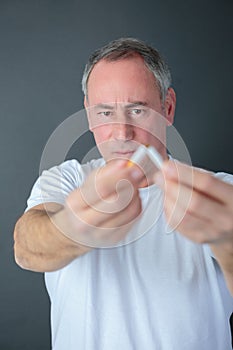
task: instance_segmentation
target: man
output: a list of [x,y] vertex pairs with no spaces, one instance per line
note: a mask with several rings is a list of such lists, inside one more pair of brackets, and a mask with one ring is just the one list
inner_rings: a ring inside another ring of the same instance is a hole
[[[233,273],[233,186],[227,182],[233,181],[231,174],[214,175],[168,159],[166,151],[166,127],[173,123],[176,100],[168,68],[156,50],[135,39],[126,38],[117,40],[96,51],[90,58],[84,73],[83,88],[89,124],[103,158],[81,166],[75,159],[44,172],[33,188],[26,213],[19,219],[15,229],[15,255],[17,263],[23,268],[46,273],[46,284],[51,300],[52,328],[52,341],[54,350],[75,349],[101,350],[108,349],[144,349],[183,350],[209,349],[222,350],[230,349],[230,337],[229,318],[232,311]],[[155,146],[164,160],[162,171],[148,169],[127,162],[141,144]],[[167,235],[167,222],[174,231]]]

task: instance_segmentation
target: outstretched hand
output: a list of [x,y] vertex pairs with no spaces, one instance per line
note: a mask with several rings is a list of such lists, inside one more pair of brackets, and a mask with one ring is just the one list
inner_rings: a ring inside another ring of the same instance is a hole
[[233,294],[233,185],[224,182],[215,177],[212,173],[186,165],[176,161],[168,161],[163,164],[162,171],[158,172],[155,177],[155,181],[164,191],[164,208],[169,227],[173,230],[179,231],[184,236],[197,243],[209,243],[213,253],[224,273],[230,290]]
[[[67,198],[63,216],[60,215],[60,224],[64,234],[73,240],[82,244],[93,247],[108,247],[113,246],[125,237],[135,220],[141,212],[141,201],[139,195],[138,188],[143,177],[142,171],[136,167],[127,167],[127,162],[116,160],[110,162],[102,168],[98,168],[91,173],[82,186],[71,193]],[[66,223],[65,227],[62,222]]]

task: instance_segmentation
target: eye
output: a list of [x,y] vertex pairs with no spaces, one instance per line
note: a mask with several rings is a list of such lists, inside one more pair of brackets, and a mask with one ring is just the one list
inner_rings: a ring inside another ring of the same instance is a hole
[[103,112],[98,112],[98,115],[106,117],[110,117],[112,114],[112,112],[110,111],[101,111]]
[[130,112],[131,115],[134,116],[139,116],[143,114],[143,110],[141,109],[131,109]]

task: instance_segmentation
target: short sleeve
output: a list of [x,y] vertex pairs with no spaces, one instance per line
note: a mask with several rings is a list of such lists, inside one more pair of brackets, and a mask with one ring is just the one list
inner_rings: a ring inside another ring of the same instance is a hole
[[228,173],[223,172],[219,172],[215,174],[215,178],[216,177],[221,180],[227,183],[232,184],[233,184],[233,175]]
[[[223,172],[217,172],[219,173],[215,173],[214,176],[220,180],[221,180],[227,183],[232,184],[233,184],[233,175],[231,174],[230,174]],[[206,243],[205,248],[206,250],[211,257],[215,259],[215,257],[209,245],[207,244]]]
[[66,198],[70,192],[82,185],[82,184],[89,173],[95,168],[102,165],[102,161],[101,163],[100,160],[95,161],[82,165],[76,160],[70,160],[65,162],[58,166],[55,166],[48,170],[43,171],[40,177],[38,178],[33,187],[29,198],[27,202],[27,207],[26,211],[35,206],[44,203],[52,202],[64,205]]

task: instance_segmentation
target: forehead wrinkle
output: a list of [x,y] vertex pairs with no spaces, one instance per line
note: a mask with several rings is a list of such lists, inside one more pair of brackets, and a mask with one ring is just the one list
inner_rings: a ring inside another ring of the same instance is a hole
[[95,110],[117,110],[118,108],[123,109],[127,109],[139,107],[143,106],[147,107],[149,105],[148,102],[144,101],[132,101],[134,100],[127,102],[119,102],[105,103],[101,103],[97,104],[92,107]]
[[155,83],[154,82],[154,76],[143,63],[142,65],[141,60],[135,59],[137,60],[127,59],[114,62],[101,61],[97,63],[90,75],[88,83],[88,98],[89,106],[97,105],[102,103],[108,105],[114,103],[121,103],[128,104],[136,102],[142,102],[147,101],[149,106],[153,109],[154,100],[160,99],[160,95]]

